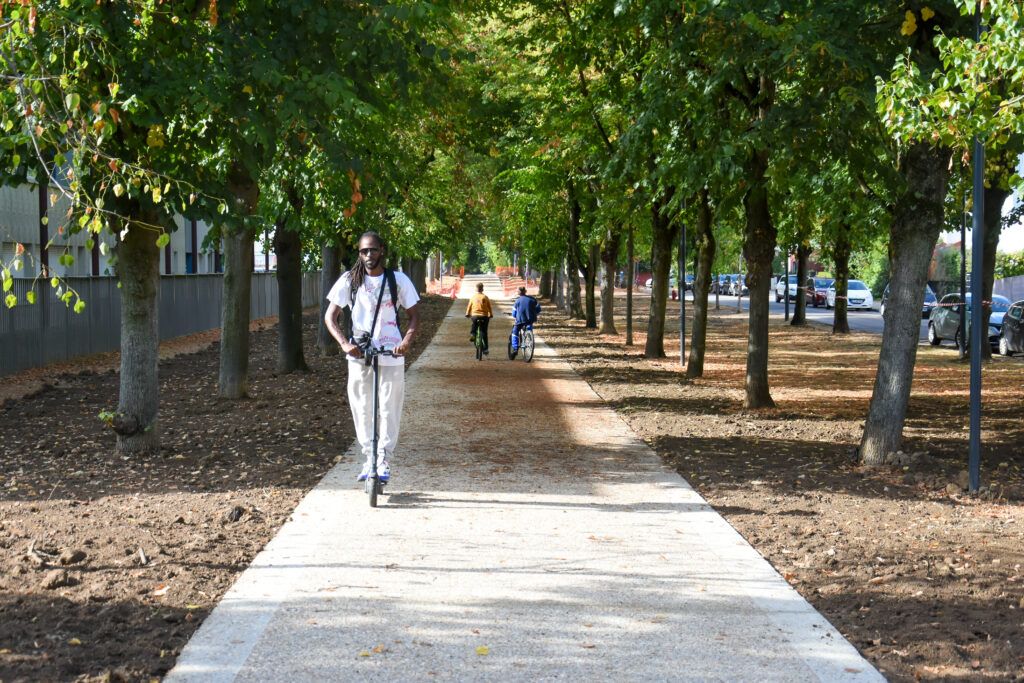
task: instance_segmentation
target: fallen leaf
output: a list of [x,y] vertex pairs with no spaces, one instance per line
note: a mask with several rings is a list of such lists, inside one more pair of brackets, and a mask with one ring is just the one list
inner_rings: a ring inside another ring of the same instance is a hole
[[69,639],[68,644],[74,646],[80,646],[82,643],[80,639],[76,638],[73,638]]
[[480,656],[485,656],[489,655],[489,648],[486,646],[478,646],[476,649],[476,654]]
[[156,587],[152,593],[152,595],[158,597],[163,596],[167,594],[169,590],[169,584],[161,584]]

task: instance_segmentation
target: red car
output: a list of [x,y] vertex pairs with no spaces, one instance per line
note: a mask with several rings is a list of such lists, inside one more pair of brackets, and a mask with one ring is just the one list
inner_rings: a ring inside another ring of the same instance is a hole
[[834,282],[834,278],[815,277],[813,278],[808,278],[807,289],[807,300],[813,307],[826,306],[826,297],[828,289]]

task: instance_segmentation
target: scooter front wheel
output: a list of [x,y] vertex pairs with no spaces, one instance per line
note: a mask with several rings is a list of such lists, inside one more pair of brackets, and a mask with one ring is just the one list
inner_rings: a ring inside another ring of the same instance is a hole
[[376,476],[371,476],[366,479],[365,485],[365,489],[369,497],[369,503],[371,508],[376,508],[378,503],[378,496],[381,491],[381,484],[379,478]]

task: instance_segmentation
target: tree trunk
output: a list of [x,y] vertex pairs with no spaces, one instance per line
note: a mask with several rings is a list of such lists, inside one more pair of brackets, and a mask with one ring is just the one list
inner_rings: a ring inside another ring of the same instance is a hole
[[664,339],[669,279],[678,227],[671,219],[663,214],[663,209],[669,202],[674,191],[670,188],[652,202],[652,286],[645,352],[645,358],[665,358]]
[[337,355],[340,350],[337,343],[330,334],[324,321],[329,303],[326,296],[341,274],[340,247],[332,245],[324,244],[321,248],[321,288],[320,311],[318,327],[317,344],[320,355],[324,357]]
[[768,377],[769,325],[769,293],[772,270],[771,266],[777,239],[777,230],[771,218],[766,177],[768,166],[768,152],[760,149],[751,156],[748,178],[749,189],[744,197],[745,223],[743,252],[748,268],[749,309],[748,320],[748,341],[744,407],[752,409],[770,407],[775,405],[770,393]]
[[[984,189],[984,216],[985,224],[982,281],[984,301],[992,301],[996,255],[1002,224],[1002,207],[1011,192],[998,187],[993,187]],[[983,306],[982,311],[982,338],[987,341],[981,345],[982,359],[991,359],[991,346],[987,342],[988,336],[987,331],[992,310],[991,306]]]
[[794,314],[790,322],[792,326],[806,326],[807,322],[806,317],[806,304],[807,294],[806,285],[808,265],[808,261],[811,250],[810,246],[802,242],[797,249],[797,290]]
[[585,327],[589,329],[597,329],[596,299],[596,286],[600,261],[600,245],[596,244],[592,244],[588,250],[588,259],[587,268],[585,274]]
[[407,274],[415,286],[417,293],[423,295],[426,291],[426,260],[421,258],[407,259]]
[[298,371],[305,372],[309,369],[304,358],[302,326],[302,241],[299,232],[287,229],[285,219],[279,219],[275,226],[273,245],[277,260],[278,305],[279,309],[278,339],[279,346],[277,369],[279,373],[286,374]]
[[603,266],[603,277],[601,283],[601,324],[599,334],[617,335],[614,319],[614,300],[616,269],[621,239],[621,226],[616,225],[608,229],[601,255]]
[[582,265],[579,251],[580,237],[581,206],[575,192],[574,184],[569,182],[569,209],[570,207],[567,271],[568,276],[567,313],[574,319],[585,319],[580,294],[582,288],[579,275]]
[[[230,399],[237,399],[247,396],[248,380],[250,306],[251,296],[251,278],[254,264],[253,235],[244,225],[222,226],[224,249],[223,305],[219,376],[219,397]],[[235,163],[229,171],[229,192],[235,207],[235,215],[250,216],[255,212],[259,196],[259,186],[248,171],[240,164]]]
[[566,269],[564,259],[556,271],[555,278],[555,302],[558,307],[564,311],[567,311],[566,300]]
[[882,341],[873,393],[860,447],[861,461],[868,465],[884,464],[899,448],[910,394],[919,336],[921,312],[930,261],[939,232],[943,224],[943,205],[947,190],[949,151],[921,143],[909,148],[903,158],[901,171],[907,187],[896,206],[896,212],[890,229],[891,281]]
[[[154,232],[133,224],[117,247],[117,274],[121,289],[121,328],[120,389],[118,409],[113,424],[117,437],[117,451],[124,454],[157,452],[160,446],[158,360],[159,334],[158,327],[159,259],[160,253]],[[160,218],[155,215],[142,215],[140,219],[149,224],[160,223]]]
[[253,237],[247,230],[240,228],[225,235],[224,240],[224,252],[225,270],[223,280],[223,305],[219,381],[219,394],[221,398],[238,399],[248,396],[249,329],[251,302],[251,277],[253,269]]
[[839,227],[834,248],[835,276],[834,288],[836,293],[834,315],[833,334],[849,334],[850,330],[848,319],[848,300],[849,261],[851,250],[850,227],[848,223],[842,222]]
[[693,316],[690,348],[686,372],[688,378],[702,377],[706,352],[706,340],[709,292],[711,280],[711,270],[715,255],[716,243],[713,232],[713,218],[707,189],[702,189],[698,208],[695,239],[697,258],[694,285]]
[[551,284],[552,280],[552,272],[549,270],[545,270],[541,274],[538,293],[540,297],[551,299],[552,288]]

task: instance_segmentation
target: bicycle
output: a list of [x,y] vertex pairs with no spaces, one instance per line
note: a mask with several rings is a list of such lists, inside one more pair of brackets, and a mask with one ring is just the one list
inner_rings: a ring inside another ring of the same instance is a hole
[[535,346],[535,341],[532,322],[518,327],[518,331],[514,326],[514,332],[510,333],[507,346],[507,354],[509,360],[514,360],[521,350],[524,362],[531,362],[534,354]]
[[474,336],[475,356],[477,361],[482,361],[484,355],[483,336],[478,330]]
[[378,498],[387,482],[383,482],[378,478],[377,467],[379,440],[379,356],[396,356],[392,348],[380,347],[375,347],[367,340],[366,345],[363,349],[364,359],[367,365],[372,365],[374,378],[373,405],[373,433],[372,442],[373,464],[364,483],[364,490],[368,494],[370,507],[377,508]]

